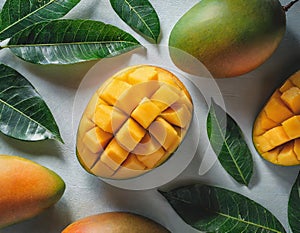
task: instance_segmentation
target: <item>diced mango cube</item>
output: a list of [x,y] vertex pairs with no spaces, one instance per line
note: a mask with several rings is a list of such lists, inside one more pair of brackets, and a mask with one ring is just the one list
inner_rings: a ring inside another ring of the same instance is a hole
[[114,173],[113,178],[124,179],[133,178],[131,177],[136,177],[146,172],[147,172],[146,167],[146,166],[137,159],[136,155],[132,154],[129,154],[129,155],[127,158],[119,168],[115,174]]
[[83,118],[81,118],[79,127],[77,133],[77,138],[81,140],[82,140],[86,132],[87,132],[93,128],[95,127],[95,123],[90,120],[84,113],[82,117]]
[[162,69],[160,69],[158,75],[158,81],[165,83],[166,83],[175,87],[178,88],[178,84],[177,83],[173,77],[173,74]]
[[295,139],[299,137],[300,137],[300,116],[294,116],[286,120],[282,123],[282,125],[286,133],[289,137],[291,139]]
[[298,160],[299,160],[299,164],[300,162],[300,139],[296,139],[294,142],[294,151],[296,155]]
[[120,71],[113,76],[113,78],[126,82],[128,82],[128,75],[133,72],[134,72],[135,68],[133,67],[129,67],[131,68],[124,69]]
[[191,114],[186,105],[180,104],[175,104],[173,105],[163,112],[162,111],[161,116],[171,124],[184,128],[190,123],[191,118]]
[[300,114],[300,89],[297,87],[293,87],[285,91],[281,96],[281,98],[287,105],[295,114]]
[[155,166],[160,159],[164,156],[165,152],[163,148],[161,147],[153,153],[148,155],[136,155],[139,161],[141,161],[146,167],[150,169],[155,167]]
[[173,104],[182,104],[186,105],[190,112],[192,112],[193,108],[193,105],[191,99],[186,95],[184,91],[181,91],[181,93],[179,99]]
[[286,144],[282,150],[280,152],[278,156],[278,163],[282,165],[288,166],[293,165],[299,163],[299,162],[295,153],[294,154],[293,146],[294,148],[293,142],[289,142],[291,143]]
[[176,129],[177,134],[181,139],[182,140],[185,136],[187,132],[188,129],[187,128],[183,128],[175,126],[174,127],[175,131]]
[[129,154],[129,155],[125,161],[122,165],[122,167],[125,167],[129,169],[136,170],[145,170],[146,168],[146,166],[138,160],[136,155],[134,154]]
[[178,146],[178,142],[180,141],[180,137],[178,136],[176,131],[167,121],[160,117],[158,117],[149,127],[149,131],[151,135],[153,135],[159,143],[163,146],[165,150],[168,150],[175,145]]
[[137,123],[131,118],[129,118],[123,125],[120,129],[115,136],[115,137],[119,144],[121,144],[123,148],[124,148],[128,151],[132,151],[142,139],[144,136],[146,132],[146,130]]
[[98,99],[99,99],[97,94],[95,93],[92,97],[86,108],[84,112],[84,114],[88,119],[92,120],[98,103]]
[[121,164],[125,161],[129,153],[129,152],[119,145],[116,139],[114,138],[107,146],[103,152],[100,157],[100,160],[112,169],[115,170],[117,170]]
[[79,144],[77,144],[77,148],[78,158],[80,158],[80,163],[87,168],[90,169],[95,163],[99,158],[100,157],[100,153],[95,153],[91,152],[88,148],[84,146],[84,147],[79,146]]
[[101,94],[100,95],[101,98],[108,103],[112,105],[113,105],[117,102],[118,98],[119,98],[131,88],[131,85],[126,82],[120,80],[114,79],[109,83],[108,83],[106,87],[104,88],[103,89]]
[[157,151],[161,146],[157,140],[153,136],[148,133],[146,133],[142,140],[140,142],[134,149],[132,152],[135,154],[144,155],[149,155]]
[[269,130],[265,133],[262,135],[269,143],[274,148],[287,142],[291,140],[286,133],[283,127],[282,126],[278,126]]
[[94,153],[98,153],[102,151],[113,136],[112,134],[105,132],[99,128],[97,127],[95,127],[93,128],[87,132],[83,138],[83,142],[88,149],[92,152]]
[[153,94],[160,86],[159,82],[155,81],[148,81],[150,82],[146,82],[135,85],[132,88],[119,98],[115,106],[119,109],[120,109],[124,112],[129,115],[131,115],[132,111],[136,108],[143,98],[150,98]]
[[256,148],[260,154],[261,153],[267,152],[273,149],[275,147],[273,146],[272,146],[268,140],[262,135],[260,136],[254,136],[253,140]]
[[164,163],[164,162],[170,158],[170,156],[175,152],[167,151],[165,153],[161,158],[155,165],[155,167],[159,166]]
[[126,120],[127,116],[116,108],[111,106],[105,105],[98,105],[95,111],[94,117],[93,121],[94,119],[95,124],[103,130],[110,133],[115,133]]
[[135,109],[132,113],[131,116],[141,125],[146,129],[147,129],[152,122],[161,112],[160,108],[157,107],[152,101],[145,97]]
[[293,84],[299,88],[300,88],[300,71],[298,71],[295,73],[289,78]]
[[163,84],[151,97],[151,100],[163,111],[166,109],[178,100],[180,96],[175,92],[173,90],[170,85]]
[[154,66],[148,66],[146,67],[142,67],[138,68],[134,71],[128,75],[128,82],[131,84],[137,84],[142,82],[146,82],[152,80],[157,80],[157,76],[158,74]]
[[279,147],[276,148],[270,151],[263,153],[262,154],[263,158],[267,160],[268,161],[273,162],[271,163],[277,164],[278,162],[277,157],[278,159],[278,155],[280,151]]
[[106,178],[111,178],[111,177],[114,173],[115,171],[112,169],[107,165],[99,159],[95,164],[90,170],[94,175]]
[[281,93],[282,93],[295,86],[294,85],[289,79],[285,82],[284,83],[280,88],[281,89],[279,89]]
[[294,115],[293,114],[292,111],[288,109],[280,97],[281,95],[281,93],[277,90],[272,96],[267,104],[266,103],[265,110],[267,117],[277,123],[280,123],[285,120],[289,118]]
[[258,116],[254,126],[254,132],[253,130],[254,135],[260,135],[264,133],[268,130],[279,125],[279,124],[275,122],[268,118],[268,117],[265,112],[266,111],[262,111]]

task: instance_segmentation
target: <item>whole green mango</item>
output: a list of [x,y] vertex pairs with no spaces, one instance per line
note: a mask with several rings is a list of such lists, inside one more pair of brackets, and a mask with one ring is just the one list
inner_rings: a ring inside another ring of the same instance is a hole
[[[278,46],[284,35],[286,26],[286,16],[283,8],[278,0],[202,0],[183,15],[175,25],[171,32],[169,40],[169,46],[183,51],[191,55],[196,58],[204,64],[214,77],[231,77],[244,74],[256,68],[267,60],[272,54]],[[180,69],[187,70],[186,64],[181,63],[184,59],[179,54],[170,48],[170,54],[173,61]]]

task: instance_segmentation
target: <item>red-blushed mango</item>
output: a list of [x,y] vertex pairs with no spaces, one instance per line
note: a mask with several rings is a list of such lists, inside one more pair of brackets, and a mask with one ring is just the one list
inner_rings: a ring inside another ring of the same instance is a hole
[[78,160],[85,169],[92,174],[99,177],[114,179],[127,179],[139,176],[157,167],[167,160],[176,150],[184,138],[191,122],[193,111],[193,105],[191,97],[188,91],[182,82],[174,74],[167,70],[160,67],[148,65],[139,65],[126,68],[106,80],[98,89],[89,102],[82,116],[79,126],[77,136],[77,143],[76,147]]
[[61,233],[171,233],[166,228],[150,219],[143,216],[131,213],[125,212],[109,212],[107,213],[103,213],[86,217],[82,219],[76,221],[65,228]]
[[243,0],[202,0],[193,7],[181,17],[172,30],[169,38],[170,54],[172,59],[177,66],[182,69],[189,72],[189,68],[193,64],[187,64],[188,57],[184,55],[183,51],[196,58],[205,65],[215,78],[220,78],[238,76],[246,73],[256,68],[266,61],[273,53],[278,46],[284,35],[286,26],[286,17],[283,8],[278,0],[253,0],[249,1]]
[[300,165],[300,89],[300,70],[286,80],[280,88],[276,89],[274,93],[256,118],[253,129],[253,141],[256,148],[260,155],[267,160],[275,164],[287,166]]
[[4,155],[0,155],[0,228],[31,218],[39,214],[49,207],[55,204],[63,195],[65,188],[65,182],[55,172],[30,160],[16,156]]

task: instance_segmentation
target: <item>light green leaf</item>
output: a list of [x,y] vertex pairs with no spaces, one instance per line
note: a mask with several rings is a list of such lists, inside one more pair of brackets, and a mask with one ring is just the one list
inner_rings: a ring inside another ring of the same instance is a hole
[[64,19],[47,22],[43,22],[30,27],[13,36],[6,47],[10,48],[15,55],[31,63],[44,64],[69,64],[109,57],[116,56],[134,49],[140,46],[139,42],[129,34],[114,26],[97,21],[87,20],[79,20]]
[[58,127],[49,109],[38,93],[30,83],[23,76],[13,69],[0,63],[0,130],[3,134],[17,139],[29,141],[35,141],[49,139],[56,139],[62,142]]
[[0,40],[3,40],[9,38],[18,32],[24,29],[33,24],[38,22],[61,18],[71,10],[75,6],[81,1],[79,0],[7,0],[4,5],[1,13],[0,36]]
[[110,0],[111,5],[120,18],[136,31],[148,38],[152,38],[157,43],[160,32],[160,24],[158,16],[155,10],[151,4],[148,0]]
[[242,131],[236,122],[219,106],[213,101],[212,102],[207,120],[207,131],[210,142],[213,149],[217,155],[219,160],[221,164],[228,173],[238,182],[242,184],[248,185],[252,175],[253,171],[253,162],[251,153],[243,137]]
[[292,188],[289,199],[288,206],[288,216],[289,224],[293,232],[294,233],[300,233],[300,172]]
[[181,218],[188,224],[197,229],[204,232],[217,233],[229,232],[232,233],[236,232],[239,233],[284,233],[285,230],[279,221],[269,211],[259,204],[248,198],[232,191],[221,188],[197,184],[188,186],[165,192],[161,192]]

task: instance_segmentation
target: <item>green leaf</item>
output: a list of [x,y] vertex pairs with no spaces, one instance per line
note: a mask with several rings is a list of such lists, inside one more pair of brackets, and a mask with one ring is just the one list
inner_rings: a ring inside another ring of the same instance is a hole
[[111,5],[120,18],[136,31],[148,38],[152,39],[157,43],[160,32],[160,24],[158,16],[155,10],[151,4],[148,0],[110,0]]
[[48,22],[42,22],[28,28],[13,36],[6,47],[9,47],[14,54],[28,62],[42,64],[69,64],[92,60],[119,55],[140,46],[139,42],[129,34],[114,26],[91,20],[79,20],[64,19],[60,20],[55,20]]
[[62,142],[59,130],[51,113],[45,102],[43,101],[41,97],[31,84],[23,76],[13,69],[0,63],[0,131],[6,135],[17,139],[29,141],[35,141],[49,139],[56,139]]
[[211,106],[209,112],[207,120],[207,131],[210,143],[215,153],[216,153],[221,164],[228,173],[238,182],[242,184],[248,185],[252,175],[253,171],[253,162],[251,153],[243,137],[242,131],[236,122],[218,105],[212,100]]
[[4,5],[2,9],[1,15],[0,36],[0,40],[3,40],[9,38],[18,32],[24,29],[33,24],[38,22],[61,18],[80,2],[80,0],[7,0]]
[[213,233],[214,232],[226,232],[261,233],[259,232],[268,233],[284,233],[285,230],[279,221],[266,209],[259,204],[248,198],[237,193],[221,188],[197,184],[188,186],[165,192],[161,192],[181,218],[188,224],[201,231]]
[[300,173],[299,173],[294,185],[293,186],[290,195],[288,205],[288,216],[289,224],[293,232],[294,233],[300,233]]

